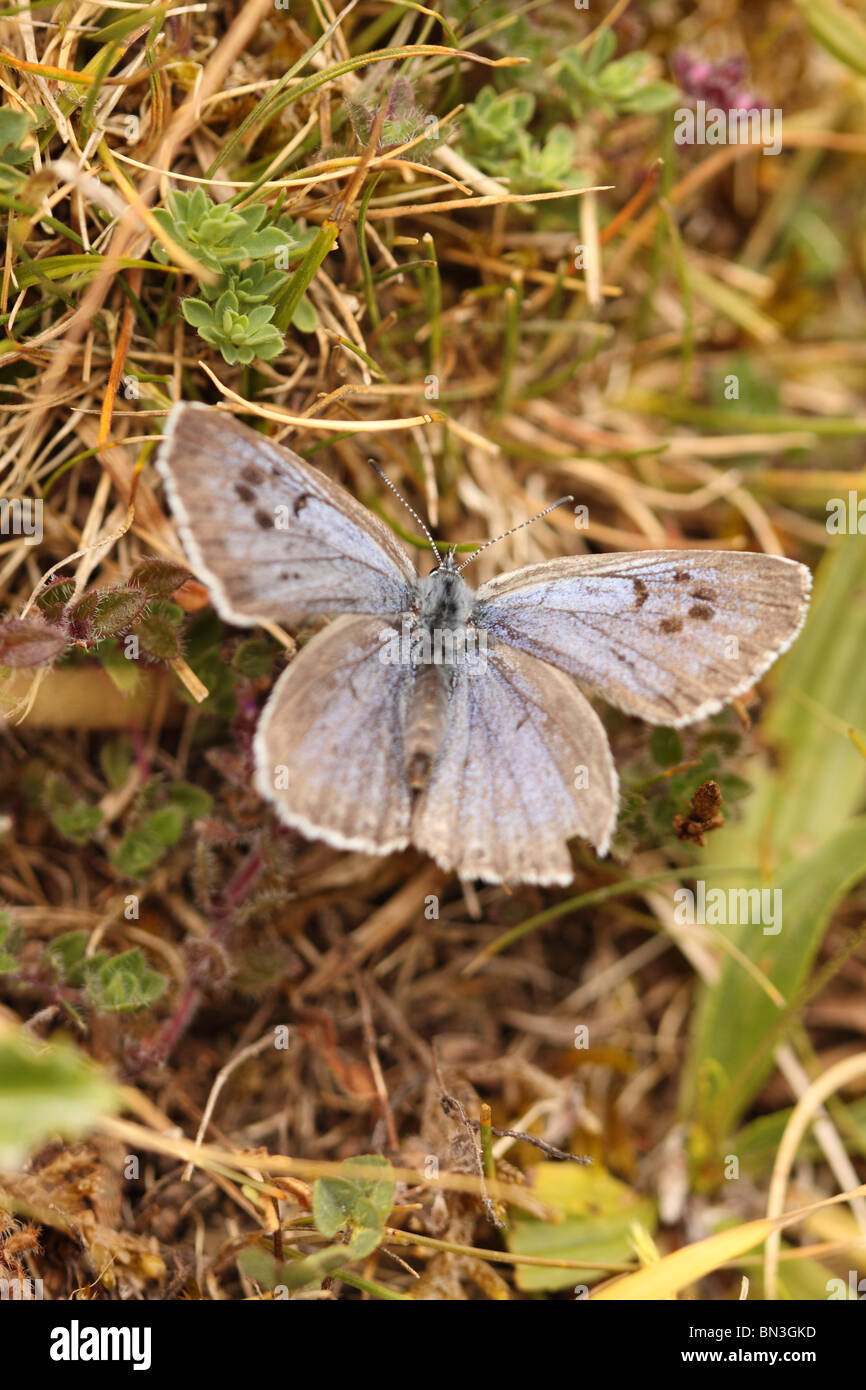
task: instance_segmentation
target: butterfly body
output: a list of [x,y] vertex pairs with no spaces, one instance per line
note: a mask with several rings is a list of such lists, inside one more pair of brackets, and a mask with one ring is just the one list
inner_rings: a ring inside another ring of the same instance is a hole
[[294,454],[212,408],[181,403],[173,407],[157,461],[188,557],[224,619],[236,624],[333,618],[293,659],[268,698],[255,736],[256,786],[285,824],[339,848],[383,855],[413,844],[465,879],[566,885],[574,875],[568,840],[580,835],[605,855],[617,820],[618,783],[604,728],[584,690],[647,722],[678,727],[705,717],[748,690],[794,640],[805,618],[811,577],[803,565],[777,556],[726,551],[678,550],[568,556],[499,575],[475,590],[465,582],[452,553],[422,578],[388,528],[341,487]]
[[[401,633],[401,659],[407,659],[413,671],[404,735],[404,765],[408,782],[413,794],[425,787],[445,734],[455,666],[472,659],[476,652],[475,633],[470,622],[475,593],[459,573],[452,552],[428,575],[417,581],[410,613],[404,616]],[[391,640],[388,634],[382,633],[383,641]]]

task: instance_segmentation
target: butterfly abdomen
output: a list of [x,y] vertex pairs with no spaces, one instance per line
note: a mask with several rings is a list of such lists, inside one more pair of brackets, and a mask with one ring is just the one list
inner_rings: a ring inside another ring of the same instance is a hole
[[412,661],[416,669],[405,729],[404,759],[409,786],[416,792],[424,787],[445,735],[452,667],[465,658],[467,621],[472,605],[472,592],[454,567],[451,556],[420,583],[418,608],[411,643]]
[[442,742],[446,724],[450,683],[450,674],[447,666],[436,664],[417,665],[407,716],[404,740],[404,763],[409,786],[414,791],[423,790]]

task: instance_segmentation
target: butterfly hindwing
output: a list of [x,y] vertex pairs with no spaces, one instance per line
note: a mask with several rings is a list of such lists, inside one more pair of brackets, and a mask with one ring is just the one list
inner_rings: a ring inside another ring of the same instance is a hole
[[466,663],[453,670],[445,739],[427,785],[420,796],[412,821],[412,840],[447,869],[455,869],[464,879],[566,884],[574,877],[567,841],[577,834],[593,843],[600,854],[606,854],[616,820],[617,779],[602,723],[573,681],[555,669],[513,648],[492,645],[482,666]]
[[303,648],[277,682],[261,715],[255,738],[256,788],[275,808],[280,820],[310,837],[322,839],[336,847],[382,855],[405,847],[409,841],[411,800],[403,764],[403,730],[413,675],[410,666],[382,664],[383,624],[380,618],[343,616],[327,626]]

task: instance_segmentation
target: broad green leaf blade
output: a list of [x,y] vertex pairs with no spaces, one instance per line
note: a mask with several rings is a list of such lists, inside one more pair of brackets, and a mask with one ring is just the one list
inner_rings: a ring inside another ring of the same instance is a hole
[[703,861],[708,865],[714,862],[754,864],[757,845],[763,862],[772,868],[807,853],[832,836],[862,807],[866,790],[866,760],[847,734],[848,727],[863,729],[866,718],[866,550],[861,537],[851,535],[829,551],[818,570],[809,616],[802,634],[780,664],[770,687],[775,694],[762,725],[762,734],[776,755],[776,765],[750,765],[748,774],[756,793],[744,806],[744,819],[709,840]]
[[626,1263],[636,1258],[630,1230],[637,1223],[651,1230],[655,1228],[655,1213],[653,1203],[601,1169],[566,1163],[541,1162],[532,1168],[533,1191],[548,1205],[562,1212],[564,1219],[553,1224],[517,1213],[507,1238],[511,1253],[574,1261],[587,1261],[584,1268],[559,1270],[550,1268],[518,1265],[516,1275],[517,1286],[526,1291],[552,1290],[595,1283],[607,1274],[592,1261],[601,1261],[603,1265]]
[[[725,956],[717,984],[705,993],[698,1013],[688,1080],[691,1112],[704,1130],[717,1141],[725,1137],[762,1083],[773,1065],[772,1049],[782,1038],[774,1029],[780,1018],[779,1008],[731,956]],[[763,925],[747,923],[728,928],[725,933],[774,983],[789,1005],[795,1005],[819,946],[831,911],[842,897],[866,875],[866,816],[854,819],[806,858],[792,863],[774,877],[772,888],[781,890],[782,926],[776,935],[765,935]],[[761,887],[756,875],[744,875],[743,887]],[[701,1084],[709,1076],[716,1078],[711,1088]],[[789,1025],[796,1020],[796,1010],[791,1010]]]
[[866,26],[858,15],[849,7],[838,4],[833,0],[794,0],[814,38],[831,54],[856,72],[866,75]]
[[100,1117],[119,1108],[119,1093],[109,1077],[90,1063],[71,1043],[61,1041],[36,1045],[20,1031],[10,1028],[0,1031],[0,1168],[10,1169],[21,1165],[29,1153],[53,1135],[74,1138],[92,1128]]

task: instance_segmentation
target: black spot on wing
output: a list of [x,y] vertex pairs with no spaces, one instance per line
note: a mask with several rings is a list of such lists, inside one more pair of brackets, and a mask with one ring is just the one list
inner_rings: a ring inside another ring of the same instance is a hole
[[262,529],[272,529],[274,525],[274,520],[272,514],[263,508],[257,508],[254,514],[254,518],[258,526]]

